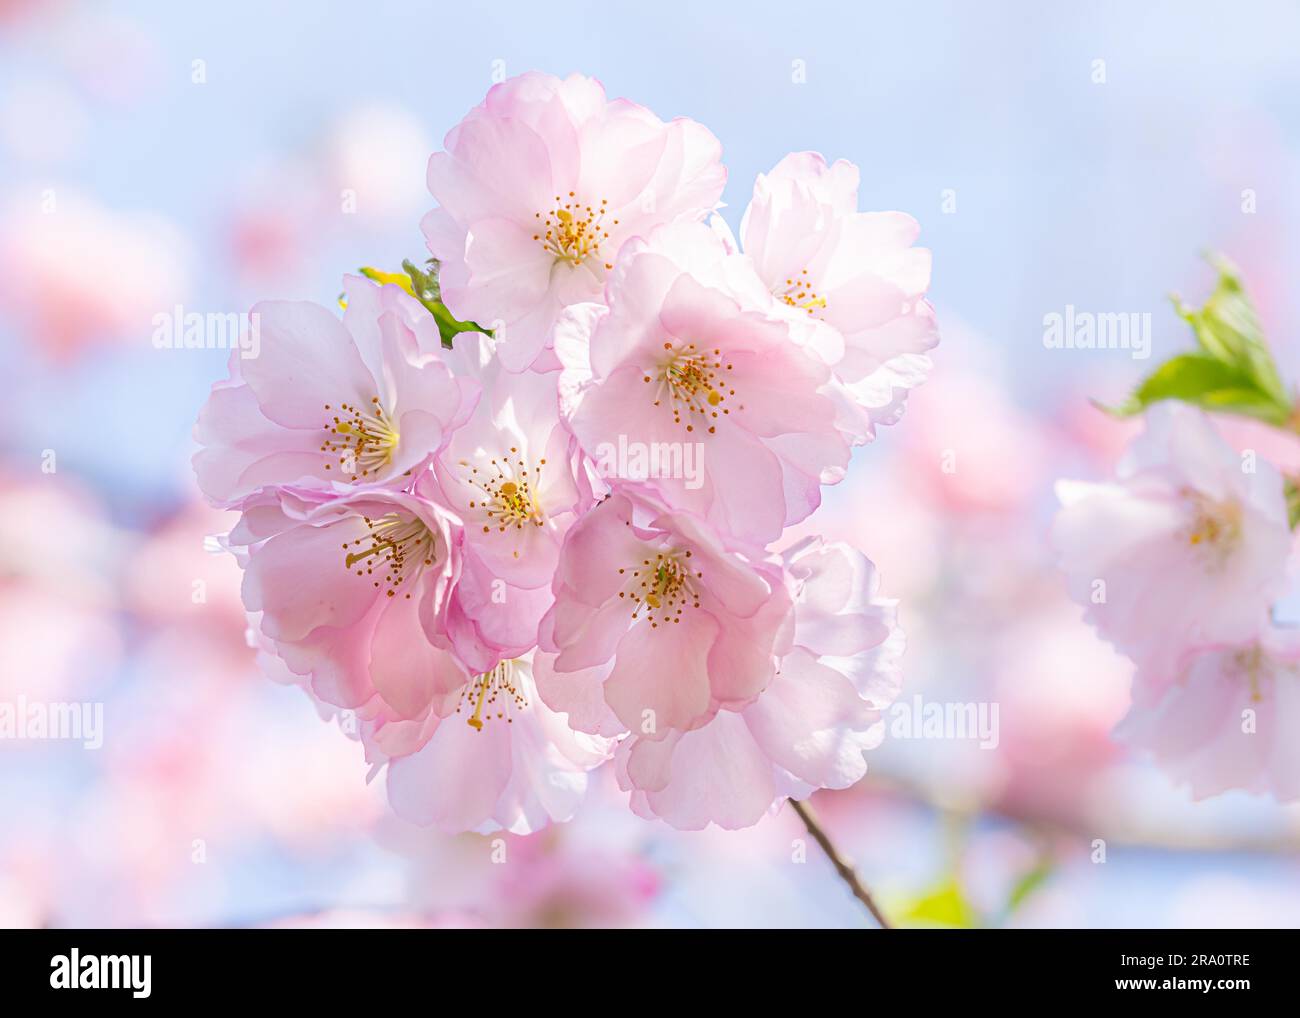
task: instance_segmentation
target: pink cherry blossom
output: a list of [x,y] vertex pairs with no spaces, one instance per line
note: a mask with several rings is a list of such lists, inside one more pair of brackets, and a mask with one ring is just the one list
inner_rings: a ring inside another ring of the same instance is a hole
[[1053,526],[1053,541],[1067,575],[1071,596],[1086,609],[1085,616],[1105,638],[1137,662],[1140,673],[1168,679],[1181,653],[1200,644],[1249,642],[1264,627],[1272,602],[1284,591],[1291,538],[1281,477],[1267,461],[1238,457],[1201,412],[1182,404],[1164,403],[1147,412],[1147,428],[1120,463],[1115,481],[1103,483],[1059,481],[1056,491],[1063,505]]
[[195,438],[203,448],[193,458],[200,489],[217,505],[234,506],[264,485],[302,485],[341,492],[356,484],[401,484],[440,447],[473,406],[478,389],[467,380],[457,381],[442,360],[436,323],[428,312],[396,286],[378,286],[358,277],[345,277],[348,307],[341,322],[331,310],[308,302],[264,302],[254,307],[261,338],[246,350],[232,351],[229,380],[216,383],[195,427]]
[[514,586],[498,575],[473,550],[462,553],[459,575],[450,592],[443,629],[446,644],[467,667],[476,672],[486,672],[502,660],[522,655],[536,646],[540,621],[554,602],[549,586],[526,588]]
[[446,602],[457,577],[453,538],[442,512],[419,495],[377,490],[326,500],[316,494],[283,492],[275,503],[266,497],[249,507],[229,541],[246,560],[245,600],[253,614],[254,638],[280,681],[297,683],[319,702],[322,711],[361,739],[373,767],[388,766],[388,794],[395,811],[413,822],[450,831],[507,829],[521,834],[572,816],[586,788],[586,772],[609,757],[608,740],[571,730],[565,718],[538,700],[528,660],[500,660],[484,673],[473,673],[444,647]]
[[465,679],[431,643],[441,632],[447,597],[459,566],[450,521],[442,509],[417,495],[376,488],[330,499],[319,493],[285,489],[261,496],[248,507],[227,540],[246,566],[242,594],[260,635],[295,675],[308,677],[307,686],[322,702],[344,708],[358,708],[377,693],[399,716],[419,716],[436,695],[454,692]]
[[617,757],[619,783],[630,792],[632,809],[644,817],[660,817],[679,829],[701,829],[711,822],[728,829],[750,826],[788,797],[805,798],[818,788],[845,788],[859,780],[867,770],[864,753],[879,744],[885,731],[880,711],[895,699],[901,685],[899,663],[904,645],[894,601],[880,597],[878,577],[870,561],[846,545],[824,545],[811,539],[793,548],[784,556],[794,595],[792,643],[781,657],[777,674],[754,702],[737,712],[720,710],[703,726],[690,731],[674,731],[658,741],[634,735],[620,744]]
[[577,521],[566,537],[555,579],[555,604],[542,623],[537,668],[540,691],[548,704],[569,714],[574,727],[608,736],[630,728],[655,739],[671,729],[689,729],[704,723],[722,707],[737,709],[748,704],[769,684],[790,601],[778,567],[734,551],[703,521],[689,513],[668,510],[627,493],[614,494]]
[[[675,507],[695,512],[729,535],[761,545],[777,539],[784,527],[806,518],[821,502],[821,485],[842,479],[850,447],[836,427],[837,406],[827,365],[791,338],[791,324],[744,300],[744,266],[737,271],[716,235],[701,223],[661,227],[648,241],[629,241],[606,287],[605,306],[589,304],[567,309],[555,331],[556,354],[563,365],[562,408],[584,450],[600,463],[609,461],[608,452],[626,444],[690,454],[700,470],[660,469],[644,480]],[[601,468],[606,475],[630,476],[616,466]]]
[[492,340],[467,333],[459,337],[452,363],[459,376],[474,378],[484,393],[469,421],[455,431],[433,464],[440,499],[464,522],[461,543],[465,562],[452,599],[448,625],[450,638],[462,661],[478,671],[486,671],[504,657],[517,657],[536,645],[537,624],[552,602],[550,590],[564,534],[580,512],[591,504],[590,486],[579,482],[580,466],[571,436],[558,417],[557,372],[507,375],[494,355]]
[[829,330],[834,336],[817,341],[819,349],[839,349],[832,361],[836,375],[852,398],[843,406],[842,426],[859,442],[871,437],[877,424],[893,424],[901,414],[908,391],[924,381],[932,367],[926,352],[939,342],[933,311],[924,298],[930,279],[930,252],[913,246],[919,232],[917,221],[902,212],[858,212],[859,168],[843,159],[829,165],[818,152],[800,152],[787,155],[767,174],[760,174],[740,227],[741,243],[763,284],[783,310],[802,321],[809,332]]
[[370,707],[358,713],[367,720],[361,731],[372,763],[382,760],[385,746],[406,750],[388,761],[389,800],[399,815],[412,822],[449,831],[532,833],[552,822],[571,819],[586,792],[588,771],[607,761],[612,746],[608,740],[571,729],[564,715],[551,710],[537,695],[529,659],[506,660],[476,678],[464,672],[461,687],[443,703],[444,717],[432,711],[423,719],[407,720],[372,717]]
[[504,338],[499,355],[512,372],[528,368],[543,351],[557,313],[571,303],[595,300],[623,242],[662,223],[701,219],[717,205],[725,180],[718,141],[699,124],[680,118],[665,124],[647,109],[623,99],[607,100],[600,82],[576,74],[564,79],[532,72],[500,83],[445,137],[445,151],[432,155],[427,184],[439,206],[421,223],[431,252],[442,262],[441,289],[449,308],[461,319],[478,321]]
[[1163,691],[1162,695],[1137,699],[1115,734],[1134,747],[1151,752],[1159,766],[1179,783],[1188,785],[1197,800],[1232,789],[1272,794],[1284,802],[1300,799],[1300,740],[1295,739],[1295,726],[1300,718],[1300,632],[1268,626],[1255,639],[1246,643],[1210,646],[1186,653],[1170,675],[1138,673],[1137,684],[1140,688]]

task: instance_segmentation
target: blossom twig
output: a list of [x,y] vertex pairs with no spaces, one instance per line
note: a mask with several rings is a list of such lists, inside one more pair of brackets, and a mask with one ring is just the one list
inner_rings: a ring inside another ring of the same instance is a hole
[[838,851],[820,825],[810,806],[806,803],[791,799],[790,804],[803,822],[809,832],[831,862],[839,875],[849,887],[853,894],[867,909],[882,929],[889,929],[890,925],[876,904],[869,891],[861,881],[853,867]]

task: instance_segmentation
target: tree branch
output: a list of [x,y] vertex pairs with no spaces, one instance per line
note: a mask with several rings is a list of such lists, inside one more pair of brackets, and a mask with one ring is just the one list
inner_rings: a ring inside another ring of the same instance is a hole
[[851,864],[842,857],[820,825],[810,806],[805,803],[790,798],[789,802],[804,824],[856,898],[864,905],[882,929],[891,928],[869,892],[863,884]]

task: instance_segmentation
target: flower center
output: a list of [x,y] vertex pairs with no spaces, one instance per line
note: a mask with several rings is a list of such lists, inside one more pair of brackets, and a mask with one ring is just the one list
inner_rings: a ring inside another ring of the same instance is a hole
[[805,267],[797,276],[785,279],[786,289],[775,292],[775,296],[790,307],[804,310],[810,315],[814,315],[816,311],[827,308],[827,300],[813,289],[813,283],[808,277],[808,271]]
[[502,533],[512,526],[521,530],[526,523],[540,527],[545,525],[545,516],[536,495],[546,461],[540,458],[530,472],[526,459],[518,456],[518,447],[510,447],[510,457],[493,457],[483,470],[466,460],[459,460],[460,466],[468,470],[467,481],[482,493],[482,498],[470,502],[470,508],[481,510],[485,519],[482,532],[489,533],[494,526]]
[[[390,419],[377,396],[372,398],[371,405],[364,408],[342,403],[324,428],[326,435],[320,450],[331,455],[337,455],[340,468],[353,481],[380,471],[390,463],[399,443],[399,435],[394,422]],[[331,413],[331,405],[325,404],[325,410]],[[331,469],[331,464],[326,463],[325,469]]]
[[[688,560],[692,554],[690,550],[657,553],[654,559],[645,558],[639,566],[631,571],[629,589],[620,592],[619,597],[631,600],[635,606],[631,616],[635,622],[644,614],[652,628],[657,628],[661,622],[679,623],[685,607],[700,607],[699,595],[695,588],[695,581],[702,578],[702,572],[691,572]],[[619,575],[628,575],[626,568],[618,568]]]
[[[547,213],[535,213],[539,228],[532,238],[541,243],[544,250],[576,267],[588,257],[598,255],[601,243],[609,238],[604,222],[608,202],[602,198],[597,206],[586,205],[575,199],[575,192],[570,191],[566,200],[557,194],[555,207]],[[617,226],[619,221],[613,218],[610,225]],[[605,262],[605,269],[612,269],[612,264]]]
[[722,405],[736,393],[725,376],[734,367],[722,358],[720,348],[709,351],[700,350],[693,342],[681,346],[665,341],[664,346],[667,355],[655,374],[645,374],[643,380],[648,384],[659,378],[653,405],[660,406],[666,401],[676,424],[684,424],[688,432],[693,432],[696,420],[708,424],[708,433],[714,433],[716,429],[711,422],[730,413],[730,408]]
[[[351,542],[343,542],[346,568],[355,569],[358,576],[375,576],[377,569],[383,578],[373,580],[376,588],[387,587],[386,596],[393,597],[404,582],[409,587],[425,566],[433,565],[436,546],[435,536],[419,518],[391,513],[375,519],[361,517],[369,532]],[[411,596],[409,589],[404,594],[408,600]]]
[[1201,549],[1215,560],[1220,562],[1232,552],[1240,539],[1242,516],[1241,507],[1236,501],[1216,502],[1195,491],[1184,489],[1181,494],[1191,503],[1193,514],[1192,522],[1184,533],[1188,544]]
[[522,709],[528,707],[528,702],[516,673],[515,663],[512,659],[501,662],[490,671],[480,675],[464,686],[456,712],[460,714],[469,701],[474,703],[473,713],[467,720],[467,725],[481,732],[486,722],[493,718],[505,720],[507,724],[513,724],[513,718],[509,716],[515,709]]

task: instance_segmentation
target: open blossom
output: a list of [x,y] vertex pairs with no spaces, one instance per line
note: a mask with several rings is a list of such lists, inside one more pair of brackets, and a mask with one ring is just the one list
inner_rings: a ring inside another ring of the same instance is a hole
[[672,729],[688,729],[704,723],[721,708],[737,709],[749,703],[769,684],[790,601],[778,567],[764,561],[753,561],[730,549],[705,522],[688,513],[667,510],[627,493],[616,493],[586,514],[568,533],[554,582],[555,604],[541,626],[538,680],[543,698],[555,709],[567,712],[574,727],[607,736],[631,729],[655,738]]
[[247,508],[227,541],[246,567],[242,591],[246,608],[257,615],[260,636],[321,701],[339,708],[358,708],[376,692],[403,717],[423,710],[432,696],[456,681],[431,642],[441,632],[448,594],[458,567],[450,520],[437,505],[417,495],[376,488],[330,499],[320,493],[284,489],[261,496]]
[[721,710],[706,724],[689,732],[674,731],[658,741],[634,735],[621,743],[616,757],[620,785],[631,792],[631,807],[641,816],[662,818],[679,829],[699,829],[712,822],[729,829],[750,826],[787,797],[804,798],[817,788],[846,788],[866,773],[864,752],[879,745],[885,731],[880,711],[895,699],[901,684],[902,631],[897,626],[896,602],[879,597],[877,575],[870,561],[846,545],[825,545],[810,539],[786,552],[785,565],[794,590],[792,640],[771,683],[752,704],[737,712]]
[[267,485],[309,486],[339,492],[356,485],[405,483],[408,475],[438,449],[473,406],[478,392],[468,380],[456,381],[441,358],[437,326],[430,315],[396,286],[379,287],[359,277],[344,279],[348,307],[341,321],[331,310],[309,302],[266,301],[252,308],[260,335],[256,346],[231,353],[231,379],[216,384],[195,425],[195,438],[203,447],[193,458],[199,486],[213,502],[230,507]]
[[1239,458],[1200,411],[1178,403],[1162,403],[1148,411],[1146,428],[1119,466],[1117,480],[1108,483],[1058,482],[1057,493],[1062,503],[1053,528],[1053,540],[1067,575],[1071,594],[1103,636],[1137,663],[1140,675],[1167,684],[1181,655],[1192,646],[1247,643],[1266,625],[1270,605],[1284,591],[1291,538],[1281,476],[1267,461]]
[[445,137],[445,151],[432,155],[428,171],[428,187],[439,205],[421,223],[431,253],[442,262],[440,282],[444,301],[459,318],[481,322],[504,338],[499,355],[511,372],[529,368],[543,351],[556,316],[568,304],[596,299],[623,241],[665,222],[702,219],[717,205],[725,180],[718,141],[704,127],[684,118],[664,123],[648,110],[624,99],[608,100],[599,82],[576,74],[565,79],[530,72],[500,83]]
[[507,830],[520,835],[536,831],[551,821],[568,821],[586,793],[588,772],[609,759],[610,741],[571,729],[564,715],[551,710],[537,695],[529,658],[503,660],[488,672],[473,676],[462,670],[460,684],[450,695],[434,700],[421,718],[397,719],[386,706],[361,708],[362,736],[372,763],[388,758],[388,797],[397,813],[412,822],[452,832]]
[[1272,794],[1284,802],[1300,798],[1300,741],[1295,736],[1295,726],[1300,720],[1300,633],[1269,626],[1247,643],[1211,646],[1186,653],[1170,675],[1138,676],[1138,688],[1164,691],[1158,695],[1138,698],[1115,732],[1119,738],[1152,754],[1159,766],[1176,780],[1189,785],[1197,800],[1234,788]]
[[484,673],[473,672],[442,645],[447,604],[459,566],[452,526],[441,509],[417,494],[377,489],[329,499],[317,493],[284,491],[251,504],[228,540],[246,564],[244,595],[254,627],[253,639],[276,667],[276,678],[301,685],[329,716],[348,709],[372,765],[388,765],[389,798],[397,812],[411,821],[451,831],[508,829],[523,834],[572,815],[586,788],[586,772],[609,757],[608,741],[570,729],[565,718],[538,701],[528,660],[500,660]]
[[693,511],[736,538],[762,546],[776,539],[784,527],[806,518],[821,502],[820,486],[843,478],[850,447],[836,427],[837,406],[827,365],[791,338],[791,324],[743,301],[743,286],[729,286],[728,257],[717,236],[701,223],[662,227],[646,239],[628,243],[606,287],[606,306],[587,304],[568,309],[556,327],[555,351],[563,366],[562,409],[584,450],[599,461],[609,460],[601,453],[624,442],[651,449],[689,449],[702,470],[657,470],[647,480],[672,506]]
[[470,672],[451,652],[433,647],[412,626],[406,647],[387,646],[394,667],[374,673],[397,681],[358,690],[365,699],[343,716],[336,705],[321,699],[308,678],[287,672],[280,657],[265,652],[271,642],[254,630],[263,666],[274,680],[300,686],[314,699],[323,718],[338,718],[346,730],[360,739],[374,772],[387,766],[387,795],[395,812],[410,822],[450,833],[508,831],[523,835],[571,818],[586,793],[588,772],[608,760],[613,746],[609,740],[573,730],[563,715],[552,710],[537,696],[529,658],[503,660],[484,673]]
[[859,168],[843,159],[829,165],[819,153],[800,152],[787,155],[769,173],[759,175],[740,227],[741,243],[763,284],[784,311],[801,322],[817,349],[830,352],[835,374],[851,397],[842,407],[841,426],[859,442],[871,437],[877,424],[893,424],[901,414],[908,391],[924,381],[932,367],[926,352],[939,342],[933,311],[924,296],[930,282],[930,251],[912,246],[920,231],[915,219],[901,212],[858,212]]
[[536,644],[538,622],[552,602],[550,589],[565,531],[592,500],[587,486],[579,484],[573,439],[558,417],[557,372],[504,375],[489,339],[466,333],[460,336],[452,362],[460,376],[474,377],[484,392],[474,412],[432,462],[442,500],[464,522],[461,544],[465,562],[452,602],[448,630],[460,658],[474,668],[485,671],[503,657],[516,657]]

